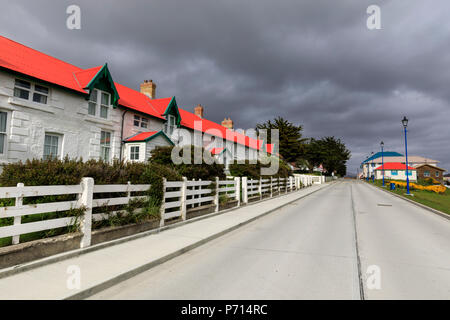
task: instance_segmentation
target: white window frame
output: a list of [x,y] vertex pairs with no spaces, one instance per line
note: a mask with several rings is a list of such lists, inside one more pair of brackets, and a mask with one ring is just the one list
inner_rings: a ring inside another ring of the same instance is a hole
[[139,115],[134,115],[133,120],[133,126],[141,128],[148,129],[149,125],[149,119],[145,117],[143,117]]
[[57,142],[57,152],[55,156],[56,159],[61,159],[62,157],[62,151],[63,139],[63,135],[58,133],[50,132],[45,132],[44,137],[44,138],[43,159],[45,160],[46,159],[45,150],[45,140],[46,136],[55,137],[58,139]]
[[11,112],[8,111],[3,109],[0,109],[0,113],[1,112],[6,114],[6,122],[5,131],[0,131],[0,135],[2,135],[4,136],[4,140],[3,153],[0,153],[0,158],[6,158],[8,153],[9,139],[10,122],[11,116]]
[[[101,130],[100,135],[100,159],[104,160],[106,162],[111,162],[112,149],[112,145],[113,133],[110,131],[105,130]],[[108,134],[110,135],[109,144],[102,144],[102,133]],[[103,150],[105,149],[108,149],[108,159],[105,159]]]
[[[165,123],[164,128],[164,132],[170,137],[171,137],[173,133],[177,126],[176,123],[176,117],[173,115],[169,115],[171,114],[167,115],[167,120]],[[171,120],[173,120],[173,125],[170,124]]]
[[427,170],[425,170],[424,173],[424,177],[431,177],[431,172]]
[[[111,94],[107,92],[97,89],[93,88],[91,94],[95,92],[97,93],[93,95],[92,94],[93,98],[95,95],[96,101],[92,100],[90,95],[88,102],[88,115],[94,117],[101,118],[99,119],[109,120],[111,116]],[[107,109],[107,116],[106,118],[101,116],[102,107],[106,107]],[[102,101],[103,94],[107,95],[108,97],[108,104],[103,104]],[[89,109],[91,104],[95,104],[95,114],[91,114]]]
[[[49,105],[50,93],[50,88],[46,86],[37,83],[22,79],[18,78],[15,78],[14,82],[14,86],[13,95],[15,98],[34,103],[42,105]],[[15,91],[17,89],[29,92],[28,93],[28,97],[27,99],[20,97],[16,96]],[[37,94],[46,97],[46,101],[45,103],[34,101],[34,95]],[[27,88],[20,85],[20,83],[18,86],[17,80],[29,83],[31,88]],[[43,93],[42,91],[38,91],[35,86],[38,86],[47,89],[47,93]]]

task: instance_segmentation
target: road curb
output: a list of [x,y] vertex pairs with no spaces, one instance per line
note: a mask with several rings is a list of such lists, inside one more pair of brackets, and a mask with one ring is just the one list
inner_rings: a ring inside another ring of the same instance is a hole
[[216,234],[210,236],[162,257],[158,259],[137,267],[91,287],[62,299],[67,300],[78,300],[87,298],[95,294],[105,290],[119,283],[129,279],[154,267],[170,260],[180,255],[198,247],[206,243],[218,238],[239,228],[280,209],[290,204],[313,194],[319,191],[326,189],[335,184],[334,181],[324,187],[311,192],[265,212],[257,216],[226,229]]
[[368,185],[377,189],[385,192],[399,198],[411,203],[426,210],[436,214],[448,220],[450,220],[450,215],[425,205],[409,199],[400,195],[394,193],[384,189],[377,186],[372,185],[368,184]]

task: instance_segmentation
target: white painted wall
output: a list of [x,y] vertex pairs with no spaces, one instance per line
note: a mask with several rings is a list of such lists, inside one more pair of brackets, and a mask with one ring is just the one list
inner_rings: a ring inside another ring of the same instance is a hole
[[117,109],[110,108],[110,119],[107,120],[87,115],[88,103],[82,95],[54,86],[43,85],[50,88],[49,98],[47,104],[41,104],[18,98],[13,96],[15,77],[6,72],[0,72],[0,110],[8,112],[7,148],[5,154],[1,156],[0,164],[35,158],[43,158],[44,138],[46,132],[55,133],[62,136],[61,157],[67,155],[72,158],[81,157],[85,160],[92,159],[98,159],[100,155],[100,131],[104,130],[112,133],[111,150],[111,158],[119,157],[120,141],[120,116],[121,112]]
[[[390,170],[385,170],[385,179],[399,180],[406,181],[406,170],[398,170],[398,175],[392,175],[392,171]],[[415,170],[410,170],[408,171],[413,173],[409,176],[409,181],[417,181],[417,171]],[[376,174],[375,178],[380,180],[383,179],[383,175],[382,170],[375,170]]]

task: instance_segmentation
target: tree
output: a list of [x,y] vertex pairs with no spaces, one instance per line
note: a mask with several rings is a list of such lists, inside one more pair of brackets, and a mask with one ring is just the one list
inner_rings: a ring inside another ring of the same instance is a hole
[[329,137],[325,137],[319,140],[311,139],[310,143],[306,146],[305,156],[309,163],[315,166],[323,165],[329,175],[334,172],[341,176],[346,176],[346,162],[350,159],[351,153],[340,139],[331,136]]
[[277,117],[273,121],[269,120],[266,122],[261,124],[257,124],[256,129],[259,135],[261,129],[267,130],[267,143],[272,143],[271,138],[271,130],[275,129],[279,130],[279,145],[275,147],[278,148],[280,154],[286,162],[294,162],[303,154],[305,141],[308,139],[302,138],[302,132],[303,128],[301,125],[297,126],[289,122],[281,117]]

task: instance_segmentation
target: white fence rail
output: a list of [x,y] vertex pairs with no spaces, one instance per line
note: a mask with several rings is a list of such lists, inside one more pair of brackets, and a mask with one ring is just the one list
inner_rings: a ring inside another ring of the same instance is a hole
[[[0,199],[14,199],[14,205],[0,207],[0,219],[13,218],[14,221],[12,225],[0,227],[0,238],[12,237],[12,243],[17,245],[20,241],[20,235],[35,232],[71,226],[79,221],[83,235],[80,246],[85,247],[90,246],[92,223],[106,219],[116,215],[124,210],[110,211],[107,207],[127,205],[133,199],[147,199],[142,193],[150,189],[151,185],[133,185],[129,183],[124,185],[94,185],[93,178],[83,178],[80,185],[58,186],[25,186],[19,183],[16,187],[6,187],[0,188]],[[220,207],[220,197],[225,196],[237,201],[236,207],[248,203],[248,199],[262,198],[294,191],[309,185],[326,182],[322,177],[303,175],[295,175],[294,177],[282,178],[249,179],[245,177],[223,180],[208,181],[196,180],[169,181],[163,180],[163,197],[161,207],[161,227],[168,219],[180,218],[185,221],[187,210],[206,205],[214,205],[216,213]],[[22,223],[23,216],[69,211],[74,209],[82,209],[84,213],[80,216],[64,216],[57,218],[26,223]],[[56,202],[29,204],[23,204],[25,199],[29,197],[58,196],[72,195],[71,200]],[[96,209],[99,213],[92,214],[93,208],[105,208],[105,213],[100,209]]]

